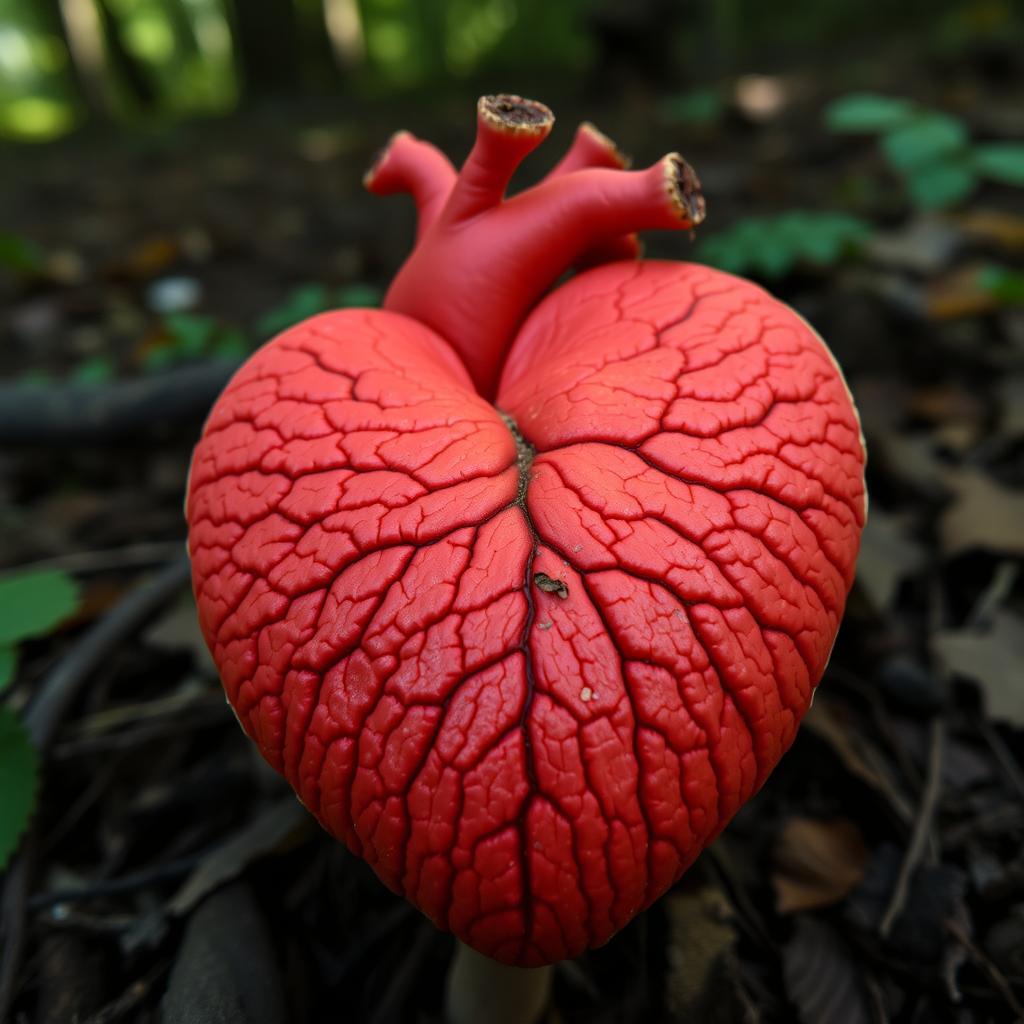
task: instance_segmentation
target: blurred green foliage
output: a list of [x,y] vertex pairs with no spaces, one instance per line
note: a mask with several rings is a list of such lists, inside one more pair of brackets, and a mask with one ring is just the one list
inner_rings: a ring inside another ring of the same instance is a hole
[[256,328],[261,337],[273,336],[301,321],[328,310],[346,307],[378,307],[382,299],[381,291],[373,286],[365,283],[356,283],[334,290],[319,282],[311,282],[299,286],[289,293],[282,302],[268,310],[257,322]]
[[593,0],[301,0],[63,0],[0,0],[0,135],[24,140],[45,139],[64,133],[88,116],[140,122],[158,116],[223,112],[232,108],[245,93],[292,92],[343,85],[363,92],[395,92],[476,74],[483,66],[495,72],[551,68],[566,71],[584,70],[594,53],[586,19]]
[[245,334],[240,328],[224,323],[215,317],[199,314],[180,312],[165,316],[161,336],[144,351],[143,365],[146,370],[157,371],[182,363],[205,359],[240,360],[251,351],[251,346]]
[[0,266],[21,273],[34,273],[39,271],[43,264],[43,256],[41,250],[30,240],[12,233],[0,231]]
[[[239,327],[207,314],[188,312],[169,313],[163,318],[160,331],[145,347],[142,357],[143,368],[148,371],[159,371],[175,365],[207,359],[240,360],[251,352],[255,342],[263,341],[297,323],[322,312],[343,307],[377,307],[382,299],[380,290],[369,284],[357,282],[338,288],[332,288],[320,282],[310,282],[296,287],[280,302],[266,311],[255,323],[253,335]],[[81,363],[72,374],[72,381],[88,384],[103,383],[116,374],[113,364],[101,356]]]
[[[18,664],[18,648],[24,641],[47,635],[78,610],[81,599],[78,583],[65,573],[55,570],[37,570],[15,573],[0,579],[0,694],[15,680]],[[38,756],[27,732],[18,715],[6,704],[0,704],[0,871],[4,870],[30,819],[35,805],[38,787]]]
[[720,90],[712,88],[702,88],[664,97],[659,104],[659,113],[663,120],[669,123],[676,123],[688,125],[709,125],[717,123],[726,112],[726,101]]
[[881,152],[891,169],[903,180],[911,202],[920,209],[941,209],[956,205],[970,196],[984,178],[1003,184],[1024,186],[1024,143],[1006,142],[972,143],[966,125],[958,118],[917,105],[905,99],[865,93],[853,93],[835,100],[825,111],[825,124],[832,132],[878,134]]
[[777,279],[799,267],[828,267],[858,250],[871,236],[871,226],[858,218],[838,212],[793,210],[773,217],[746,217],[727,230],[700,242],[697,248],[697,257],[702,261],[732,273],[753,275],[768,279]]
[[448,88],[473,77],[486,81],[486,88],[522,88],[544,74],[564,84],[607,81],[617,61],[626,61],[667,95],[663,111],[666,121],[711,123],[721,114],[721,97],[709,90],[684,91],[695,82],[720,82],[742,64],[778,58],[856,39],[869,43],[908,32],[939,53],[979,40],[1021,38],[1021,18],[1012,0],[935,0],[866,10],[852,0],[814,5],[788,0],[766,5],[752,0],[709,0],[701,4],[654,0],[379,0],[0,0],[0,135],[25,140],[53,138],[90,119],[142,125],[167,117],[223,113],[250,97],[313,91],[381,95]]
[[1024,306],[1024,272],[1001,265],[992,264],[981,269],[979,282],[982,288],[996,299],[1002,306]]

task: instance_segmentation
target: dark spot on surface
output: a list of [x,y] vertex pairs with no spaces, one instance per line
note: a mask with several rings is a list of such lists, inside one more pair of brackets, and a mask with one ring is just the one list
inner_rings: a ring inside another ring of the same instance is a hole
[[552,593],[562,599],[568,598],[569,594],[569,589],[567,583],[563,580],[553,578],[544,573],[540,572],[534,575],[534,584],[541,590],[547,593]]

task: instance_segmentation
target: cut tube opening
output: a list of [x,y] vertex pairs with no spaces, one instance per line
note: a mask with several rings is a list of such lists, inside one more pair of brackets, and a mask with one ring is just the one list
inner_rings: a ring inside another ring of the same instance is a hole
[[539,102],[508,94],[481,97],[478,107],[478,111],[482,119],[491,126],[499,130],[516,134],[540,135],[548,133],[554,122],[554,116],[550,108]]
[[704,220],[706,213],[706,207],[699,179],[691,166],[678,153],[670,153],[664,159],[666,185],[672,205],[681,218],[696,226]]

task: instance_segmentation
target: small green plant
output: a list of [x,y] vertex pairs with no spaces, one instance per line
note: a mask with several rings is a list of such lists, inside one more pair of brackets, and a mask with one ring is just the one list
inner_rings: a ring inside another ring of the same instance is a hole
[[[0,692],[7,688],[15,677],[18,659],[18,645],[26,640],[45,635],[77,610],[80,600],[78,585],[67,574],[55,571],[37,571],[16,574],[0,580]],[[38,782],[38,757],[27,732],[16,714],[7,705],[0,705],[0,872],[4,869],[29,821],[35,805]]]
[[305,319],[323,312],[342,307],[374,307],[380,304],[382,297],[380,290],[370,284],[356,283],[333,290],[323,283],[311,282],[297,287],[287,295],[283,301],[266,312],[258,321],[256,327],[261,336],[272,336]]
[[833,132],[877,135],[885,161],[903,179],[911,201],[920,209],[943,209],[957,204],[972,194],[982,178],[1008,185],[1024,186],[1024,143],[1004,142],[972,143],[965,125],[959,118],[915,104],[909,100],[868,93],[853,93],[835,100],[825,111],[826,126]]
[[1005,266],[992,264],[980,269],[978,280],[981,288],[995,299],[1002,306],[1019,306],[1024,305],[1024,272],[1018,271]]
[[7,706],[0,706],[0,871],[4,870],[31,818],[37,798],[39,769],[37,753],[24,727],[15,713]]
[[750,273],[768,279],[780,278],[800,265],[826,267],[857,251],[871,235],[871,228],[862,220],[843,213],[794,210],[776,216],[744,218],[725,231],[704,240],[696,247],[699,260],[733,273]]
[[44,260],[42,252],[36,244],[20,236],[7,232],[0,232],[0,266],[21,273],[31,274],[38,273],[43,269]]
[[664,122],[692,125],[712,125],[721,120],[726,110],[726,104],[719,90],[712,88],[701,88],[678,94],[668,95],[662,98],[658,105],[658,111]]
[[45,635],[61,622],[75,612],[79,603],[79,590],[75,581],[65,573],[47,570],[15,574],[0,580],[0,692],[11,682],[16,666],[16,649],[18,644],[25,640]]
[[80,362],[70,373],[69,378],[72,384],[91,386],[106,384],[116,376],[116,367],[114,362],[110,357],[98,355]]
[[228,325],[211,316],[188,313],[174,313],[166,316],[163,321],[164,329],[162,340],[148,349],[143,358],[144,369],[158,370],[185,362],[208,358],[233,360],[243,358],[251,349],[245,334],[239,328]]

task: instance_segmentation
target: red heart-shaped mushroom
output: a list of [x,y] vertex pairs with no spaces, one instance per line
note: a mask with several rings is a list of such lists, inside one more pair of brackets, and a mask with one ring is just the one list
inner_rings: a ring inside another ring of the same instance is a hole
[[[828,659],[852,577],[864,513],[863,452],[856,415],[839,371],[821,340],[797,315],[752,284],[706,267],[669,262],[618,261],[586,271],[535,302],[566,264],[630,250],[630,228],[695,222],[702,210],[692,173],[674,155],[644,172],[587,169],[619,158],[587,127],[562,173],[510,201],[501,200],[508,173],[550,126],[527,101],[505,97],[483,102],[477,145],[457,180],[436,151],[401,135],[370,174],[370,186],[413,189],[424,221],[419,244],[381,310],[349,310],[317,316],[275,338],[242,368],[216,404],[194,457],[188,506],[195,587],[204,632],[242,726],[327,829],[368,861],[385,882],[472,946],[508,964],[550,963],[602,943],[669,887],[762,783],[789,745]],[[537,248],[552,230],[577,234]]]

